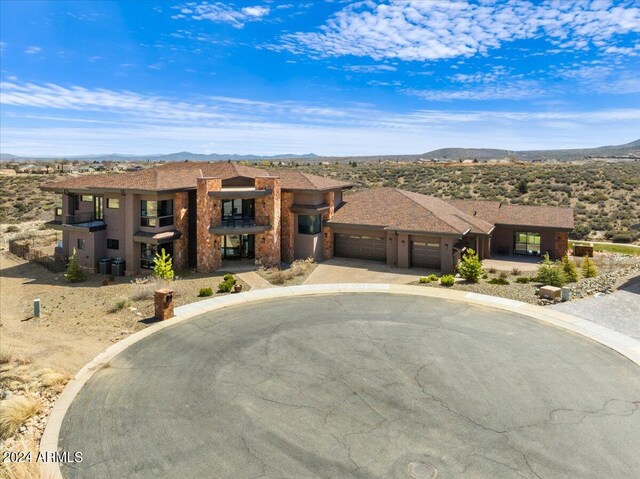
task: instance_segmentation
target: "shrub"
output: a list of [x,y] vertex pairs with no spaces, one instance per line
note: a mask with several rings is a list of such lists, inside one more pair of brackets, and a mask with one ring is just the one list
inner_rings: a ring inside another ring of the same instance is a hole
[[133,290],[130,295],[130,299],[135,301],[149,299],[153,299],[155,291],[159,285],[155,278],[150,278],[146,277],[144,278],[137,278],[132,281]]
[[453,275],[444,275],[440,278],[440,282],[442,286],[446,286],[449,287],[454,285],[455,283],[455,279]]
[[20,229],[19,227],[14,225],[11,225],[6,228],[6,233],[15,233],[20,231]]
[[19,429],[28,419],[37,414],[42,410],[42,404],[33,398],[20,395],[14,395],[0,403],[0,439],[6,439],[14,435]]
[[206,297],[211,296],[213,295],[213,291],[212,288],[208,287],[204,288],[201,288],[199,291],[198,296],[201,297]]
[[500,277],[498,278],[494,278],[488,281],[488,283],[492,284],[501,285],[507,285],[510,283],[509,282],[506,278]]
[[119,298],[114,304],[108,311],[110,313],[114,313],[119,311],[123,309],[129,305],[129,299],[127,298]]
[[566,277],[561,263],[551,261],[547,252],[545,253],[544,258],[538,269],[536,280],[546,285],[558,287],[562,287],[566,281]]
[[424,284],[425,283],[430,283],[431,281],[430,277],[420,277],[419,280],[419,282]]
[[231,292],[233,288],[236,283],[236,281],[235,277],[231,274],[225,274],[221,283],[219,283],[218,287],[221,292]]
[[482,268],[482,263],[478,256],[473,249],[468,249],[465,253],[457,268],[461,277],[470,282],[477,283],[484,272]]
[[568,255],[565,254],[562,258],[562,263],[563,271],[566,277],[567,282],[576,282],[578,279],[578,272],[575,264],[569,259]]
[[67,282],[77,283],[85,281],[86,275],[82,270],[78,264],[77,259],[77,253],[75,248],[74,248],[71,256],[68,263],[64,276]]
[[508,276],[506,272],[502,271],[504,272],[500,272],[499,276],[497,276],[501,279],[505,279],[506,280]]
[[583,277],[588,278],[594,277],[598,275],[597,269],[596,268],[592,260],[586,255],[585,254],[584,260],[582,264],[582,273]]
[[534,278],[523,276],[516,278],[516,283],[525,284],[526,284],[532,281],[533,279]]
[[519,276],[521,274],[521,270],[519,268],[515,267],[511,270],[511,274],[514,276]]
[[495,267],[490,267],[488,270],[489,273],[491,274],[495,274],[497,271]]
[[171,255],[167,254],[164,248],[162,248],[160,253],[156,253],[154,260],[154,269],[153,267],[154,274],[157,278],[165,280],[170,281],[174,279],[174,274]]

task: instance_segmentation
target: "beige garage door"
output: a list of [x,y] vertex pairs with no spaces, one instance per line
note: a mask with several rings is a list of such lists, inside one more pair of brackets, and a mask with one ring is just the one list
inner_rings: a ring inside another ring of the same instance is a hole
[[386,260],[386,246],[384,238],[380,237],[365,235],[358,235],[335,233],[335,256],[353,258],[374,260],[378,260],[382,261]]
[[440,246],[439,239],[435,238],[424,241],[411,241],[411,265],[414,267],[420,267],[434,269],[441,269]]

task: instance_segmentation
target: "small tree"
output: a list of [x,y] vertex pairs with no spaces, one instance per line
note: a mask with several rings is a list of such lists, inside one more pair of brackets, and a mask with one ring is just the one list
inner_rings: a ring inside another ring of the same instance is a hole
[[521,178],[518,183],[517,188],[520,194],[526,194],[528,191],[528,183],[525,178]]
[[538,269],[536,280],[546,285],[558,287],[562,287],[566,283],[567,279],[563,270],[562,263],[551,261],[548,253],[545,253],[544,258]]
[[584,260],[582,266],[582,273],[583,277],[588,278],[594,277],[598,275],[597,269],[596,268],[593,262],[589,257],[588,255],[585,255]]
[[164,248],[162,248],[160,253],[155,253],[154,263],[154,267],[153,271],[155,276],[160,279],[170,281],[174,279],[174,274],[171,256],[167,254]]
[[77,253],[75,248],[74,248],[71,256],[68,263],[64,276],[67,282],[73,282],[73,283],[85,281],[86,275],[84,271],[80,267],[77,261]]
[[573,261],[569,259],[568,255],[565,254],[562,258],[562,263],[563,271],[565,275],[568,282],[576,282],[578,279],[578,272],[576,266]]
[[465,253],[457,268],[460,275],[466,280],[470,282],[477,283],[484,273],[482,266],[482,263],[478,256],[473,249],[469,248]]

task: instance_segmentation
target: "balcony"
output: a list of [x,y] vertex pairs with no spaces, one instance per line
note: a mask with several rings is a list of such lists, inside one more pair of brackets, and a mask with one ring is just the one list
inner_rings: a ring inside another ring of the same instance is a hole
[[257,216],[255,217],[243,217],[223,218],[220,224],[209,228],[209,232],[216,234],[225,235],[252,234],[261,233],[269,230],[273,227],[269,223],[269,216]]
[[54,220],[44,223],[50,228],[59,230],[70,229],[68,230],[87,231],[92,232],[106,229],[106,224],[103,219],[96,219],[95,212],[92,211],[62,215],[62,208],[56,207],[54,210]]
[[257,190],[252,187],[233,187],[231,188],[224,188],[221,190],[207,192],[209,196],[218,199],[226,200],[233,199],[252,199],[269,196],[273,191],[269,189],[263,190]]

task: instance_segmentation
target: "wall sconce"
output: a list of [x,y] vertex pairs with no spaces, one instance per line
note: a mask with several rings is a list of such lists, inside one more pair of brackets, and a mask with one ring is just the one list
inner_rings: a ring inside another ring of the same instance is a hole
[[445,250],[448,250],[448,247],[449,245],[445,243]]
[[389,238],[389,242],[392,243],[392,238]]
[[266,239],[263,235],[261,242],[264,243],[266,242]]
[[120,193],[122,196],[125,196],[125,191],[126,190],[122,189],[121,188]]
[[403,240],[401,242],[403,246],[405,244],[405,240]]

